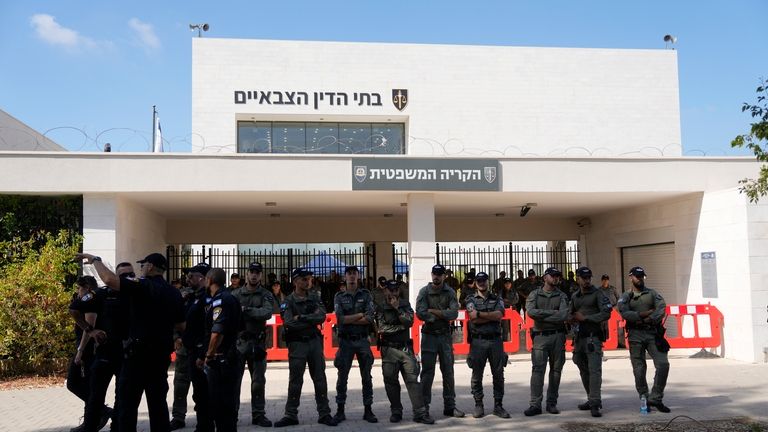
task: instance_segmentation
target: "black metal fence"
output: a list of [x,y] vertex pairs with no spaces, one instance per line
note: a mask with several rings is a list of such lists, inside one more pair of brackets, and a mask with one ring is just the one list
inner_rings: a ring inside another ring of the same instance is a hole
[[361,276],[364,280],[369,277],[376,280],[376,269],[375,244],[358,248],[342,248],[338,250],[328,249],[296,249],[290,248],[268,251],[240,250],[236,248],[222,248],[202,246],[199,250],[194,251],[183,248],[179,250],[173,246],[169,246],[166,254],[169,264],[166,276],[170,280],[183,278],[183,269],[204,261],[213,267],[219,267],[224,269],[229,273],[235,273],[244,274],[250,263],[256,261],[261,263],[264,269],[264,275],[274,275],[277,279],[284,275],[289,276],[292,270],[298,267],[308,267],[313,271],[317,279],[321,281],[332,278],[336,275],[343,276],[345,266],[355,265],[359,267]]
[[[436,245],[436,262],[446,266],[458,277],[468,273],[473,269],[477,272],[486,271],[494,281],[501,271],[505,271],[509,277],[515,279],[517,270],[522,270],[525,276],[530,268],[537,272],[540,276],[546,268],[552,266],[559,268],[562,272],[573,271],[580,266],[580,262],[578,244],[572,247],[562,246],[523,246],[510,242],[502,247],[464,247]],[[406,247],[397,248],[393,244],[393,268],[408,269],[408,252]]]

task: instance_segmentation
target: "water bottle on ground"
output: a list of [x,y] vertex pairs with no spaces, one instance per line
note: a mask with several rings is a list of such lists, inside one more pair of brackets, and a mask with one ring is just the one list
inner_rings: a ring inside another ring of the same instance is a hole
[[647,404],[647,400],[645,396],[646,395],[642,395],[640,401],[640,413],[643,414],[647,414],[649,413],[649,409]]

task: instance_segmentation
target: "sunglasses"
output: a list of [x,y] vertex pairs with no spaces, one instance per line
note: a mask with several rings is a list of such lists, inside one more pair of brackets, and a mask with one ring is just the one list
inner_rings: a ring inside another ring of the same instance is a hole
[[121,277],[127,277],[134,278],[136,276],[134,272],[127,272],[129,273],[124,273],[119,276]]

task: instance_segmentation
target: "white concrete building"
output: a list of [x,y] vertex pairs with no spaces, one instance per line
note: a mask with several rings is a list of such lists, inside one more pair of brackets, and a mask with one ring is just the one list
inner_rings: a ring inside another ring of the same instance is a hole
[[[580,241],[581,261],[597,274],[610,273],[617,287],[631,265],[643,265],[649,273],[648,285],[661,290],[670,304],[713,303],[725,314],[723,356],[748,361],[763,361],[768,345],[768,204],[752,204],[738,190],[738,180],[758,174],[759,164],[747,157],[705,158],[682,157],[676,51],[664,50],[569,49],[241,40],[198,38],[193,39],[192,96],[193,152],[189,154],[7,152],[0,154],[0,194],[83,194],[85,248],[111,262],[138,257],[172,244],[196,244],[365,242],[378,244],[386,252],[392,242],[408,242],[411,287],[423,286],[435,260],[435,241]],[[391,258],[383,253],[377,266],[391,269]],[[517,215],[526,203],[537,203],[524,218]]]

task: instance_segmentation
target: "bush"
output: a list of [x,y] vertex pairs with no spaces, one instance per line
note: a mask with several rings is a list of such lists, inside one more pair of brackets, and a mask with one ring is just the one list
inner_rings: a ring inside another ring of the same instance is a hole
[[81,249],[81,235],[62,230],[56,235],[40,231],[24,241],[17,239],[0,242],[0,254],[6,261],[0,271],[0,359],[5,359],[7,363],[18,364],[17,370],[21,372],[49,361],[65,358],[71,355],[74,350],[73,323],[68,314],[68,307],[74,288],[72,283],[80,267],[72,258]]

